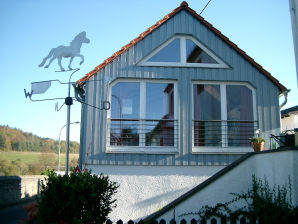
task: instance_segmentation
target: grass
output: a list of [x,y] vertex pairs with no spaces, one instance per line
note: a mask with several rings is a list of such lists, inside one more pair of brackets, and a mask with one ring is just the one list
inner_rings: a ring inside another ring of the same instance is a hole
[[[10,161],[19,159],[23,162],[28,165],[30,164],[39,163],[41,159],[46,157],[49,158],[53,158],[53,159],[57,165],[58,161],[58,154],[54,153],[31,152],[20,152],[14,151],[4,152],[0,151],[0,160],[5,160]],[[61,166],[65,166],[65,154],[61,154],[60,163]],[[70,162],[72,159],[76,159],[76,161],[79,157],[79,154],[70,154],[69,158]]]

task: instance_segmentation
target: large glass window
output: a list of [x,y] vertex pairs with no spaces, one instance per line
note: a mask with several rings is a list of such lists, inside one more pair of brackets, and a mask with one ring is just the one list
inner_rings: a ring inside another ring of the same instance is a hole
[[253,135],[256,124],[253,114],[253,91],[245,85],[213,84],[193,84],[193,141],[194,146],[218,146],[222,147],[237,146],[250,146],[249,138]]
[[138,64],[148,66],[170,66],[197,67],[220,68],[226,68],[230,67],[226,64],[210,50],[196,39],[191,36],[183,35],[176,35],[167,41],[141,60]]
[[173,147],[175,144],[175,111],[174,106],[175,104],[174,83],[169,83],[163,82],[159,83],[155,82],[143,82],[119,82],[112,86],[111,91],[111,104],[109,130],[109,140],[110,146],[140,146],[144,147],[151,146],[169,146]]

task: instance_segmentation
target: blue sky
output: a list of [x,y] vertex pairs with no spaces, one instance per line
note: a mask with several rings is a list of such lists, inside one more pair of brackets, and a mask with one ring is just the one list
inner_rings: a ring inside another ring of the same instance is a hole
[[[55,60],[48,69],[39,68],[38,65],[49,52],[51,48],[61,45],[68,45],[75,35],[84,30],[91,42],[82,46],[81,52],[85,57],[85,61],[78,72],[74,75],[72,80],[76,81],[103,61],[181,4],[181,0],[128,0],[124,1],[116,0],[105,1],[101,0],[68,1],[54,0],[43,1],[37,0],[0,0],[0,26],[1,30],[0,41],[0,75],[2,83],[0,90],[1,96],[0,124],[21,129],[43,137],[58,138],[60,128],[66,123],[66,107],[62,108],[59,112],[55,112],[55,101],[39,102],[32,102],[24,97],[24,88],[31,90],[30,82],[58,79],[66,82],[70,73],[57,73],[58,68]],[[298,96],[291,23],[288,1],[282,0],[252,0],[248,1],[230,0],[212,0],[202,16],[225,35],[268,71],[284,85],[291,90],[288,103],[285,108],[297,105]],[[67,93],[67,87],[56,84],[52,86],[44,96],[40,95],[34,99],[45,97],[65,97]],[[188,5],[198,13],[203,9],[208,0],[188,0]],[[80,103],[75,103],[71,110],[71,121],[80,121]],[[79,141],[79,125],[73,124],[70,132],[71,140]],[[77,57],[73,62],[73,67],[79,67],[79,60]],[[69,59],[64,59],[62,63],[66,66]],[[64,102],[60,100],[59,105]],[[65,134],[60,137],[64,138]]]

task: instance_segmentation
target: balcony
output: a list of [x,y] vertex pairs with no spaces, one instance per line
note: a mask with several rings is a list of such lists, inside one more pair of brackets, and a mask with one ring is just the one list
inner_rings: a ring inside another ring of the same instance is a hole
[[[250,152],[250,137],[254,136],[254,132],[258,126],[258,121],[231,121],[223,120],[211,121],[193,120],[193,147],[196,148],[200,148],[200,147],[207,149],[213,148],[214,149],[209,151],[213,152],[217,152],[230,151],[235,152],[239,151],[242,152],[244,148],[249,148]],[[198,152],[204,152],[204,149],[202,150],[192,150]],[[223,150],[219,148],[229,148],[229,150]],[[214,150],[216,148],[219,150]]]
[[108,119],[108,136],[107,141],[109,145],[108,147],[109,151],[126,151],[165,152],[177,152],[177,120],[161,119],[162,120],[144,119]]

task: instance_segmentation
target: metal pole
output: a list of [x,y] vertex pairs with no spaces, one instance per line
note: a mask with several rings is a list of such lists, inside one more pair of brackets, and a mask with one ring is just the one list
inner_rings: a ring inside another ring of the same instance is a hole
[[69,165],[69,143],[70,127],[70,106],[72,105],[67,105],[67,118],[66,133],[66,165],[65,174],[68,175]]
[[61,129],[60,128],[59,139],[58,156],[58,173],[60,170],[60,159],[61,145],[61,133],[63,129],[66,125],[63,125]]
[[72,75],[76,72],[80,70],[78,69],[77,69],[70,75],[69,79],[68,88],[68,97],[65,98],[65,103],[67,106],[67,121],[66,128],[67,126],[66,133],[66,166],[65,175],[68,175],[69,165],[69,144],[70,126],[70,107],[73,103],[73,99],[70,97],[71,79]]
[[[66,127],[66,124],[62,126],[60,130],[58,141],[59,141],[58,154],[58,171],[60,171],[60,162],[61,148],[61,134],[64,127]],[[74,121],[76,122],[70,122],[70,124],[77,124],[81,123],[78,121]]]

